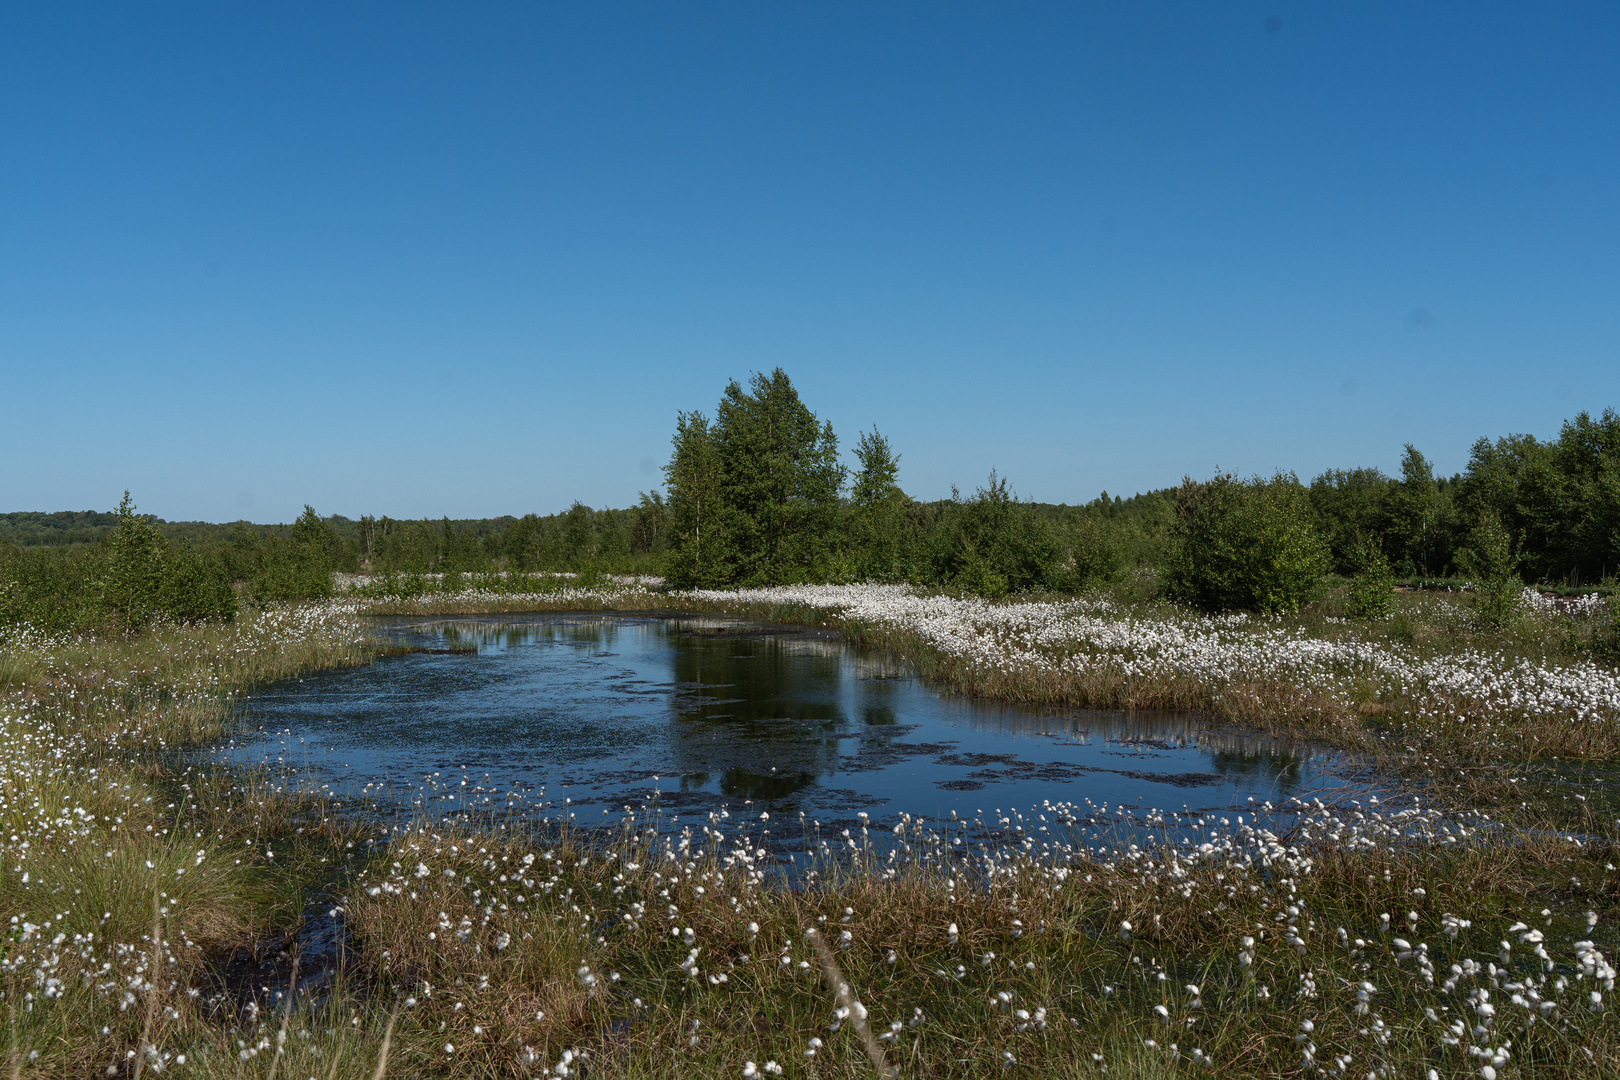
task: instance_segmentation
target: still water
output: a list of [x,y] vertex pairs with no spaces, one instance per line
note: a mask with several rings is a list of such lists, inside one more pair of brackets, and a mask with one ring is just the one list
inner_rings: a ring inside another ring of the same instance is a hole
[[1342,793],[1347,782],[1331,756],[1243,732],[1208,727],[1187,714],[1038,710],[936,693],[885,653],[856,649],[823,632],[725,618],[549,614],[378,620],[383,632],[402,645],[427,651],[388,656],[367,667],[323,673],[266,687],[238,706],[243,733],[225,753],[235,761],[280,763],[313,772],[340,789],[406,801],[426,790],[519,791],[571,807],[580,817],[642,803],[657,790],[660,804],[679,813],[720,808],[805,812],[826,822],[864,811],[880,822],[904,812],[932,819],[1055,802],[1178,809],[1237,808],[1259,801]]

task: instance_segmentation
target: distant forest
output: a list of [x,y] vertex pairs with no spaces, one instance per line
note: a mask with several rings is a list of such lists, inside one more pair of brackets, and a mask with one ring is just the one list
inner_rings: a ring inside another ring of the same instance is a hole
[[[577,502],[563,513],[472,519],[404,519],[315,515],[334,569],[348,573],[410,573],[477,572],[506,569],[660,574],[669,548],[670,511],[661,493],[653,492],[634,507],[593,509]],[[215,551],[232,566],[237,580],[247,580],[262,554],[291,541],[295,524],[172,522],[150,515],[137,515],[170,542]],[[22,550],[103,544],[120,521],[116,511],[0,512],[0,549]],[[1161,533],[1176,491],[1171,488],[1121,499],[1106,493],[1085,506],[1024,502],[1018,506],[1055,525],[1093,514],[1148,537]],[[953,500],[911,503],[921,518],[942,516]]]
[[1425,455],[1408,443],[1398,477],[1367,467],[1328,470],[1305,484],[1292,474],[1247,478],[1226,474],[1124,498],[1106,494],[1081,506],[1023,500],[994,470],[973,492],[925,502],[908,496],[901,483],[901,457],[877,429],[858,435],[850,470],[840,460],[836,433],[810,411],[781,369],[728,385],[712,415],[679,412],[663,486],[626,508],[593,508],[577,503],[560,513],[474,520],[323,516],[310,506],[291,524],[169,522],[138,514],[128,499],[114,512],[0,513],[0,621],[41,621],[62,596],[77,595],[75,625],[94,624],[113,608],[109,583],[123,573],[131,611],[192,617],[229,613],[239,591],[265,601],[330,594],[333,571],[388,575],[554,571],[661,575],[674,585],[720,587],[808,582],[886,581],[948,587],[992,597],[1025,590],[1071,591],[1132,578],[1146,583],[1137,595],[1165,594],[1212,609],[1288,610],[1306,601],[1335,577],[1362,579],[1374,595],[1386,580],[1492,579],[1505,597],[1522,582],[1570,588],[1612,585],[1620,564],[1620,414],[1578,414],[1550,441],[1523,434],[1476,441],[1464,472],[1437,478]]

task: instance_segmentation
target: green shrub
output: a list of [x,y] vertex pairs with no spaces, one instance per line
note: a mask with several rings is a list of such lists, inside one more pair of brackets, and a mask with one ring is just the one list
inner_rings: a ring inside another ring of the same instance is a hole
[[99,628],[106,620],[101,585],[106,575],[106,552],[103,544],[24,550],[13,547],[0,548],[0,636],[4,627],[26,624],[48,632],[75,632]]
[[1595,625],[1589,641],[1589,647],[1595,656],[1610,663],[1620,664],[1620,598],[1611,596],[1606,603],[1608,611],[1607,616]]
[[334,594],[333,580],[332,533],[330,526],[321,520],[312,507],[306,505],[300,517],[292,526],[290,540],[270,540],[262,549],[262,568],[250,584],[253,599],[261,602],[303,600],[328,597]]
[[1491,626],[1502,626],[1519,608],[1524,586],[1519,570],[1523,555],[1495,510],[1487,508],[1481,511],[1471,532],[1469,546],[1458,552],[1457,560],[1462,570],[1472,578],[1472,606],[1482,621]]
[[999,572],[991,562],[970,546],[960,555],[958,568],[951,582],[957,587],[988,599],[996,599],[1006,595],[1010,589],[1007,576]]
[[127,491],[116,513],[114,529],[101,542],[26,549],[0,546],[0,634],[4,627],[26,624],[48,632],[119,631],[132,633],[156,621],[195,622],[207,619],[231,619],[237,612],[237,598],[220,551],[201,552],[191,544],[169,542],[148,519],[138,516]]
[[175,544],[168,549],[160,602],[162,613],[166,618],[177,621],[194,622],[217,618],[229,620],[238,610],[237,596],[222,558],[216,552],[205,556],[190,544]]
[[1387,558],[1375,540],[1363,533],[1352,546],[1350,556],[1356,572],[1350,584],[1345,607],[1346,615],[1352,618],[1371,619],[1388,618],[1395,610],[1394,585],[1394,574]]
[[331,572],[323,566],[294,559],[286,559],[273,562],[250,583],[250,593],[256,601],[267,602],[303,600],[332,596],[334,590]]
[[1257,476],[1246,480],[1221,472],[1205,483],[1185,479],[1176,497],[1176,517],[1171,526],[1166,585],[1171,597],[1205,610],[1293,611],[1314,597],[1330,564],[1327,548],[1316,531],[1313,512],[1306,491],[1293,474],[1279,473],[1268,480]]
[[127,631],[139,630],[162,613],[165,587],[165,569],[166,541],[152,523],[137,515],[127,489],[116,511],[118,523],[107,539],[108,562],[103,588],[107,609],[115,625]]
[[1125,551],[1117,529],[1104,521],[1083,519],[1069,529],[1067,553],[1057,581],[1052,583],[1073,592],[1090,585],[1114,583],[1125,573]]
[[987,486],[976,491],[972,499],[953,503],[954,547],[948,563],[948,579],[952,585],[989,597],[1035,588],[1060,586],[1065,571],[1063,550],[1050,523],[1038,516],[1032,504],[1018,500],[1005,480],[992,471]]

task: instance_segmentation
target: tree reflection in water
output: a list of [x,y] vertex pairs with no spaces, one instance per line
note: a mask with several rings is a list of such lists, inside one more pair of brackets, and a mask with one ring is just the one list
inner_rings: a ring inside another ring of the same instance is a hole
[[855,650],[823,632],[716,617],[539,614],[383,622],[386,630],[407,647],[463,650],[456,654],[413,653],[269,688],[244,703],[241,719],[267,733],[231,750],[238,760],[299,760],[356,788],[386,777],[405,785],[463,770],[484,790],[566,788],[575,806],[639,804],[655,787],[688,807],[747,801],[785,810],[919,814],[936,818],[989,806],[1030,806],[1043,800],[1214,806],[1322,792],[1342,783],[1323,756],[1248,732],[1207,726],[1191,714],[1044,710],[938,695],[884,654]]

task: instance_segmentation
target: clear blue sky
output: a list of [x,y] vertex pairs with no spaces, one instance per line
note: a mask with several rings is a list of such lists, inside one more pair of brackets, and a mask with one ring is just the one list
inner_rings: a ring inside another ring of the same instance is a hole
[[288,521],[306,501],[323,513],[477,516],[630,503],[658,482],[677,408],[711,410],[728,378],[781,365],[845,444],[876,423],[902,452],[902,486],[920,498],[973,489],[994,466],[1024,495],[1068,503],[1173,484],[1184,474],[1395,464],[1410,439],[1449,474],[1479,435],[1555,434],[1563,417],[1620,404],[1620,9],[1613,4],[904,4],[868,3],[610,4],[5,4],[0,22],[0,510],[110,508],[128,486],[142,509],[170,519]]

